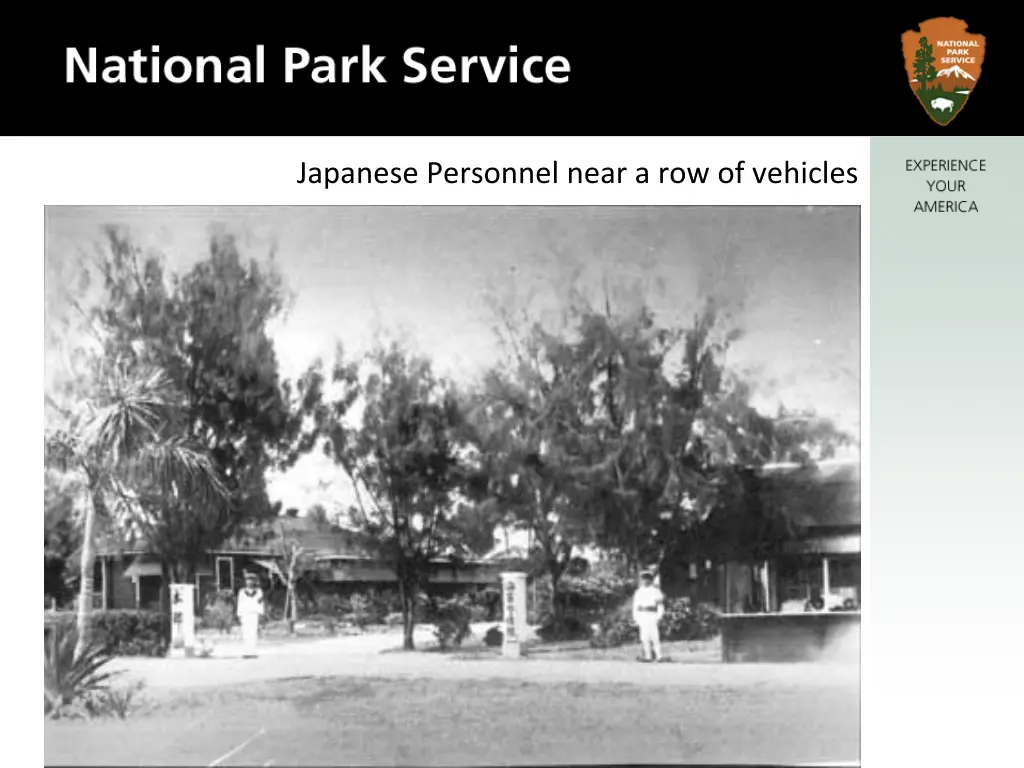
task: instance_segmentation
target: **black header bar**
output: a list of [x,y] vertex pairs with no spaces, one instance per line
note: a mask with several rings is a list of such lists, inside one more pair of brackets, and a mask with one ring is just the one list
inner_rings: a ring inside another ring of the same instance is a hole
[[[924,8],[913,15],[851,7],[843,11],[774,3],[767,10],[746,10],[741,2],[695,12],[689,5],[655,10],[655,5],[587,6],[588,26],[544,23],[542,14],[518,30],[500,20],[513,6],[494,5],[472,18],[451,11],[452,22],[400,29],[377,20],[329,21],[297,6],[273,6],[282,23],[245,25],[240,17],[258,12],[239,9],[231,26],[218,21],[213,34],[205,11],[175,34],[157,19],[112,32],[109,23],[69,24],[42,37],[10,34],[0,55],[5,135],[581,135],[769,135],[1018,135],[1011,79],[1019,67],[1016,17],[971,10],[971,3],[955,9]],[[955,14],[986,39],[983,69],[962,112],[943,127],[932,120],[910,90],[901,39],[904,32],[941,13]],[[566,5],[563,15],[580,16]]]

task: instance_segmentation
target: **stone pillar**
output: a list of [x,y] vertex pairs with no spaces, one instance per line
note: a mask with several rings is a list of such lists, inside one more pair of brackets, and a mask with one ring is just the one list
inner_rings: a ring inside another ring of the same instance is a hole
[[172,631],[172,639],[170,651],[170,655],[181,657],[190,657],[194,655],[196,642],[195,629],[195,584],[172,584],[170,588]]
[[527,574],[522,572],[501,573],[502,585],[503,617],[504,621],[503,632],[503,655],[507,658],[521,658],[523,654],[522,647],[522,642],[527,625],[526,620],[527,609],[526,602]]

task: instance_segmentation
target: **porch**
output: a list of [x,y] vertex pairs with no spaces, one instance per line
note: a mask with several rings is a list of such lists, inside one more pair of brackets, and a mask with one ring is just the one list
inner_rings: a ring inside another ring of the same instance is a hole
[[860,577],[860,534],[847,534],[787,542],[778,554],[761,562],[729,563],[725,566],[722,604],[727,612],[721,617],[723,662],[859,661],[861,588]]

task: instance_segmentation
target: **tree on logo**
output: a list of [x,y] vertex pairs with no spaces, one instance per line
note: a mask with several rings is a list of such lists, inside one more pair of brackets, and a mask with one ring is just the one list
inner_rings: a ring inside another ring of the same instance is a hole
[[927,37],[922,37],[919,42],[919,47],[915,55],[914,73],[919,83],[919,89],[924,90],[928,84],[935,80],[937,76],[937,71],[934,65],[933,47],[928,41]]

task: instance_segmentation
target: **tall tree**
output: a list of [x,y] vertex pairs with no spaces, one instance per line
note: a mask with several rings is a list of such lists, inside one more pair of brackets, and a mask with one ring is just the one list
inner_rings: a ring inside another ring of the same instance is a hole
[[[414,649],[415,606],[418,596],[428,588],[431,564],[438,558],[461,558],[493,543],[493,531],[481,524],[474,506],[466,502],[464,493],[476,474],[467,454],[466,425],[455,388],[434,374],[429,360],[412,354],[397,344],[376,346],[360,363],[346,361],[340,347],[329,380],[318,361],[299,381],[298,400],[306,427],[297,444],[296,455],[317,445],[348,475],[358,503],[350,518],[383,561],[389,563],[397,575],[403,617],[405,650]],[[365,383],[360,382],[360,367],[365,375]]]
[[578,345],[536,323],[524,328],[505,323],[512,358],[507,364],[495,366],[486,376],[474,409],[475,432],[485,463],[488,480],[485,509],[506,526],[530,532],[543,568],[551,582],[554,619],[563,620],[559,587],[577,549],[594,541],[594,520],[589,502],[593,494],[580,470],[594,461],[583,405],[599,361]]
[[919,89],[923,91],[927,89],[928,85],[936,79],[937,75],[937,71],[934,65],[935,59],[933,51],[933,47],[926,37],[922,37],[919,41],[919,49],[915,52],[914,73],[919,85]]
[[664,444],[669,467],[669,476],[660,499],[647,511],[648,543],[659,565],[668,558],[685,554],[691,563],[703,563],[699,537],[691,535],[692,548],[687,552],[679,552],[685,533],[698,531],[700,522],[709,514],[737,467],[745,465],[743,430],[736,422],[748,416],[748,399],[741,398],[737,407],[736,390],[747,392],[747,384],[727,370],[727,356],[730,349],[742,336],[740,329],[723,317],[716,302],[710,298],[694,317],[691,325],[682,332],[682,355],[679,368],[667,392],[662,423]]
[[82,534],[80,591],[78,603],[78,642],[76,657],[83,652],[89,641],[89,617],[92,607],[97,517],[106,514],[112,503],[131,498],[133,486],[157,484],[169,498],[211,499],[226,497],[226,490],[209,456],[192,442],[183,428],[183,411],[180,395],[160,370],[127,369],[116,363],[104,366],[88,398],[66,408],[55,405],[65,419],[46,435],[46,464],[61,471],[77,473],[83,481],[85,512]]
[[269,267],[243,257],[230,236],[212,235],[207,256],[182,275],[169,273],[160,253],[144,254],[126,233],[111,226],[105,230],[105,242],[90,266],[101,280],[82,289],[91,299],[78,302],[80,314],[86,318],[103,358],[123,360],[130,367],[158,367],[182,395],[182,431],[209,456],[229,492],[228,499],[211,502],[165,495],[158,486],[138,489],[129,521],[161,559],[166,584],[172,575],[189,580],[204,553],[227,538],[243,519],[277,514],[266,495],[265,472],[288,445],[294,434],[286,387],[280,382],[276,357],[267,326],[284,313],[289,297],[271,260]]
[[649,514],[656,511],[671,477],[672,440],[681,437],[669,429],[673,424],[669,383],[664,372],[666,360],[680,334],[656,324],[653,311],[643,305],[628,314],[613,315],[609,301],[603,311],[585,310],[581,315],[579,343],[582,355],[599,360],[593,386],[580,406],[586,414],[599,461],[586,472],[595,492],[595,505],[602,515],[600,540],[603,545],[621,553],[632,570],[650,558],[645,539],[651,526]]

